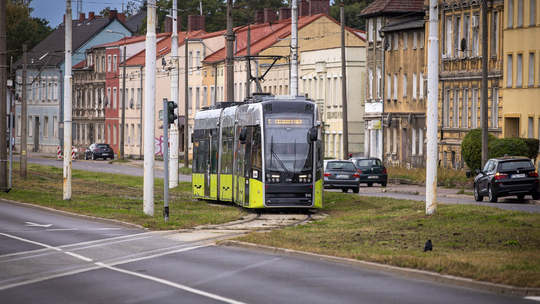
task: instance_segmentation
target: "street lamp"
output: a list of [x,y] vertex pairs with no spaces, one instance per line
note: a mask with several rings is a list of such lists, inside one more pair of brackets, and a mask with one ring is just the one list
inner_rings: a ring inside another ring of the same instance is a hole
[[123,33],[115,31],[110,30],[106,30],[106,32],[120,34],[124,36],[123,57],[123,70],[122,99],[121,121],[120,136],[120,144],[118,156],[119,159],[124,159],[124,139],[125,117],[125,96],[126,68],[126,35]]

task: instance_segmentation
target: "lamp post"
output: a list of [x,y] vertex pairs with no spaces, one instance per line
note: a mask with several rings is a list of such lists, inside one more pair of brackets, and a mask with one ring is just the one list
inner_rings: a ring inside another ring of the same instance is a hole
[[120,140],[120,144],[118,156],[119,159],[124,159],[124,140],[125,118],[125,99],[126,65],[126,35],[123,33],[110,30],[108,30],[105,32],[120,34],[124,36],[123,57],[123,73],[122,96],[122,102],[121,117]]

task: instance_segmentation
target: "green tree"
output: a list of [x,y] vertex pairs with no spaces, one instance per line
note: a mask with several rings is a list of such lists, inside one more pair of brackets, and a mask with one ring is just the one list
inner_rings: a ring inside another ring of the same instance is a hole
[[[365,30],[365,19],[358,17],[362,10],[375,0],[343,0],[344,10],[345,26],[361,30]],[[340,11],[341,1],[335,0],[331,6],[329,15],[336,20],[340,22]]]
[[[461,153],[464,160],[467,165],[472,172],[475,172],[476,169],[481,169],[481,160],[482,136],[482,132],[481,128],[477,128],[469,131],[462,141],[461,146]],[[496,140],[495,136],[488,134],[488,144],[492,141]]]
[[488,157],[493,158],[505,156],[523,156],[528,157],[529,151],[527,144],[519,138],[501,138],[489,142]]
[[8,0],[6,7],[7,41],[7,49],[14,58],[14,62],[22,57],[22,48],[23,44],[27,44],[29,51],[51,33],[53,30],[45,19],[38,18],[34,18],[30,16],[34,9],[30,5],[33,0]]

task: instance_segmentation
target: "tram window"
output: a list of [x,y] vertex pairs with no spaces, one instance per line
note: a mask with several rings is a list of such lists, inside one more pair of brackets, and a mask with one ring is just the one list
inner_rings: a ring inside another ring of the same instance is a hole
[[219,152],[218,149],[218,140],[214,140],[212,141],[211,160],[211,172],[212,174],[216,174],[217,173],[218,157]]
[[252,142],[252,166],[255,168],[262,169],[262,161],[261,140],[261,131],[259,127],[257,127],[253,129]]

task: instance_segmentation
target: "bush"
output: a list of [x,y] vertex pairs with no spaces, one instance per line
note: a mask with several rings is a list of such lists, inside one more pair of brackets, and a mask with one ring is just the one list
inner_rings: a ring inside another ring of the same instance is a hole
[[529,148],[525,142],[518,138],[500,138],[489,143],[489,152],[488,154],[489,158],[501,157],[506,155],[509,156],[523,156],[528,157],[529,152]]
[[[481,169],[482,147],[482,132],[481,128],[470,130],[464,138],[461,144],[461,149],[462,157],[469,168],[473,173],[477,169]],[[488,133],[488,148],[490,143],[496,139],[494,135]]]
[[526,144],[528,148],[528,152],[527,157],[531,159],[535,159],[538,155],[540,142],[539,139],[527,138],[518,138]]

